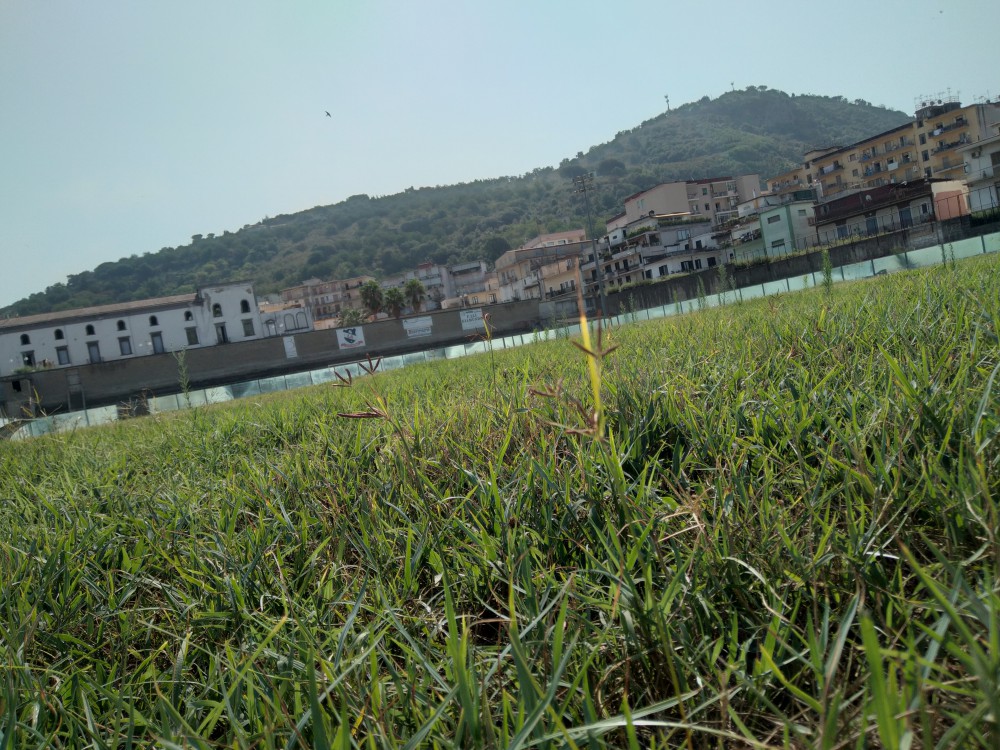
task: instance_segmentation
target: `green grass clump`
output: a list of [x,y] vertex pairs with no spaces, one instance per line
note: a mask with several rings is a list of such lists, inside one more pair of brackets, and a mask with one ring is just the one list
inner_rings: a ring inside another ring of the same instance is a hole
[[962,262],[953,273],[911,272],[606,331],[584,355],[566,339],[367,376],[346,387],[323,387],[169,415],[17,443],[0,443],[0,747],[652,747],[995,747],[1000,740],[1000,545],[997,541],[1000,269],[988,258]]

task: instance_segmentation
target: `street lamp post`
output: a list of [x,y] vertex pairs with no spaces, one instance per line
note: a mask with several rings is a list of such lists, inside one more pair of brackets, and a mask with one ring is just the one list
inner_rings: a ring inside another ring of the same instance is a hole
[[594,176],[592,172],[583,174],[573,178],[574,188],[574,193],[578,194],[582,193],[584,198],[588,223],[588,230],[591,239],[598,286],[600,316],[604,317],[607,313],[607,307],[601,260],[599,256],[594,230],[588,190],[593,188]]

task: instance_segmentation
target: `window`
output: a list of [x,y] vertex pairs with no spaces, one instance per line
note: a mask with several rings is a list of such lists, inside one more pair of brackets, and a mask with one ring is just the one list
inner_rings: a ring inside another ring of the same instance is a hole
[[679,229],[677,232],[677,239],[682,240],[690,238],[691,230],[687,229]]
[[165,350],[161,332],[155,332],[151,334],[151,343],[154,354],[162,354]]
[[213,317],[222,317],[223,316],[221,305],[218,303],[214,303],[212,309]]
[[128,356],[132,354],[132,349],[130,339],[129,337],[122,337],[118,339],[119,342],[120,352],[122,356]]
[[185,311],[184,318],[185,321],[192,321],[193,319],[193,315],[191,311]]
[[859,175],[859,170],[857,169],[853,169],[852,172],[852,176],[854,177],[858,177]]
[[124,320],[118,320],[116,326],[117,324],[117,330],[120,331],[125,331],[126,329],[126,325]]
[[[244,299],[240,302],[241,313],[245,314],[250,312],[250,306],[248,301]],[[329,301],[329,299],[325,297],[324,301]]]
[[770,224],[776,223],[780,221],[782,216],[778,215],[774,215],[767,218],[767,223]]
[[55,329],[54,334],[54,338],[57,340],[63,340],[64,338],[64,333],[62,329]]
[[20,337],[20,342],[22,346],[29,345],[30,345],[30,336],[27,334],[22,334]]
[[224,344],[229,342],[229,341],[225,323],[220,323],[215,326],[217,337],[217,344]]
[[490,294],[489,297],[489,303],[491,304],[495,304],[496,302],[496,295],[494,294]]
[[805,216],[808,214],[807,213],[806,209],[799,209],[797,210],[798,216]]
[[101,362],[101,358],[99,344],[98,342],[88,342],[87,346],[88,350],[88,356],[91,363],[97,363]]
[[855,153],[851,153],[849,156],[849,161],[851,161],[852,162],[856,160],[856,155]]
[[711,210],[709,202],[704,204],[704,209],[705,211],[709,211]]
[[717,265],[717,260],[714,256],[707,259],[707,264],[709,268],[713,267]]
[[198,330],[194,327],[190,327],[185,329],[187,341],[188,345],[195,345],[199,344]]
[[57,347],[56,350],[58,364],[62,365],[66,365],[70,364],[70,360],[67,346]]
[[785,239],[779,239],[772,241],[771,246],[772,249],[779,249],[784,248],[785,244]]
[[927,150],[923,150],[921,153],[922,161],[926,162],[927,161],[929,160],[929,154]]
[[708,191],[707,187],[703,187],[702,190],[702,195],[708,195]]
[[160,324],[158,324],[158,319],[156,315],[151,315],[149,319],[149,323],[150,327],[156,327]]
[[695,269],[701,269],[702,267],[702,261],[699,257],[699,259],[695,259],[694,264]]
[[703,244],[702,240],[696,240],[695,244],[695,248],[698,249],[702,249],[703,245]]
[[255,335],[253,320],[251,319],[244,319],[242,322],[244,336],[251,337]]
[[24,366],[29,367],[35,367],[35,360],[33,351],[25,351],[21,353],[22,357],[22,362]]
[[87,336],[94,336],[95,334],[95,330],[93,325],[88,324],[85,329],[85,332]]

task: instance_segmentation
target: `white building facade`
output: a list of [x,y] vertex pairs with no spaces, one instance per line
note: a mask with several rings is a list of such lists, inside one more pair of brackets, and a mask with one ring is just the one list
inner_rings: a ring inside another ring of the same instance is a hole
[[67,367],[112,361],[260,338],[265,335],[252,285],[249,281],[201,288],[195,293],[0,320],[0,377],[36,368]]

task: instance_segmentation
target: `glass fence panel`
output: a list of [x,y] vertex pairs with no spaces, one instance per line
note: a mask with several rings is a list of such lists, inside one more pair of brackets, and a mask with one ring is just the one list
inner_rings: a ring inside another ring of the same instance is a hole
[[284,376],[279,376],[268,378],[258,380],[261,395],[262,394],[278,392],[285,390],[285,383]]
[[259,381],[253,380],[232,384],[230,387],[235,398],[242,398],[260,395],[261,391]]
[[995,233],[986,235],[980,238],[981,246],[985,247],[985,252],[990,253],[996,253],[1000,252],[1000,233]]
[[901,256],[890,255],[880,258],[873,259],[872,264],[875,270],[875,275],[879,275],[896,272],[906,268],[904,260]]
[[788,292],[784,280],[779,281],[772,281],[761,284],[762,294],[765,296],[771,296]]
[[171,394],[171,395],[155,397],[149,400],[149,407],[152,412],[164,412],[173,411],[181,408],[181,402],[177,394]]
[[939,246],[932,246],[926,248],[911,250],[906,253],[909,266],[914,268],[938,265],[941,263],[941,255]]
[[960,259],[982,254],[983,252],[981,239],[977,237],[956,241],[945,245],[949,259],[953,250],[954,252],[954,258]]
[[292,389],[311,386],[313,382],[312,376],[310,372],[303,372],[301,373],[292,373],[284,376],[286,389]]
[[337,381],[334,368],[333,367],[329,367],[318,370],[314,370],[310,372],[313,384],[322,384]]

